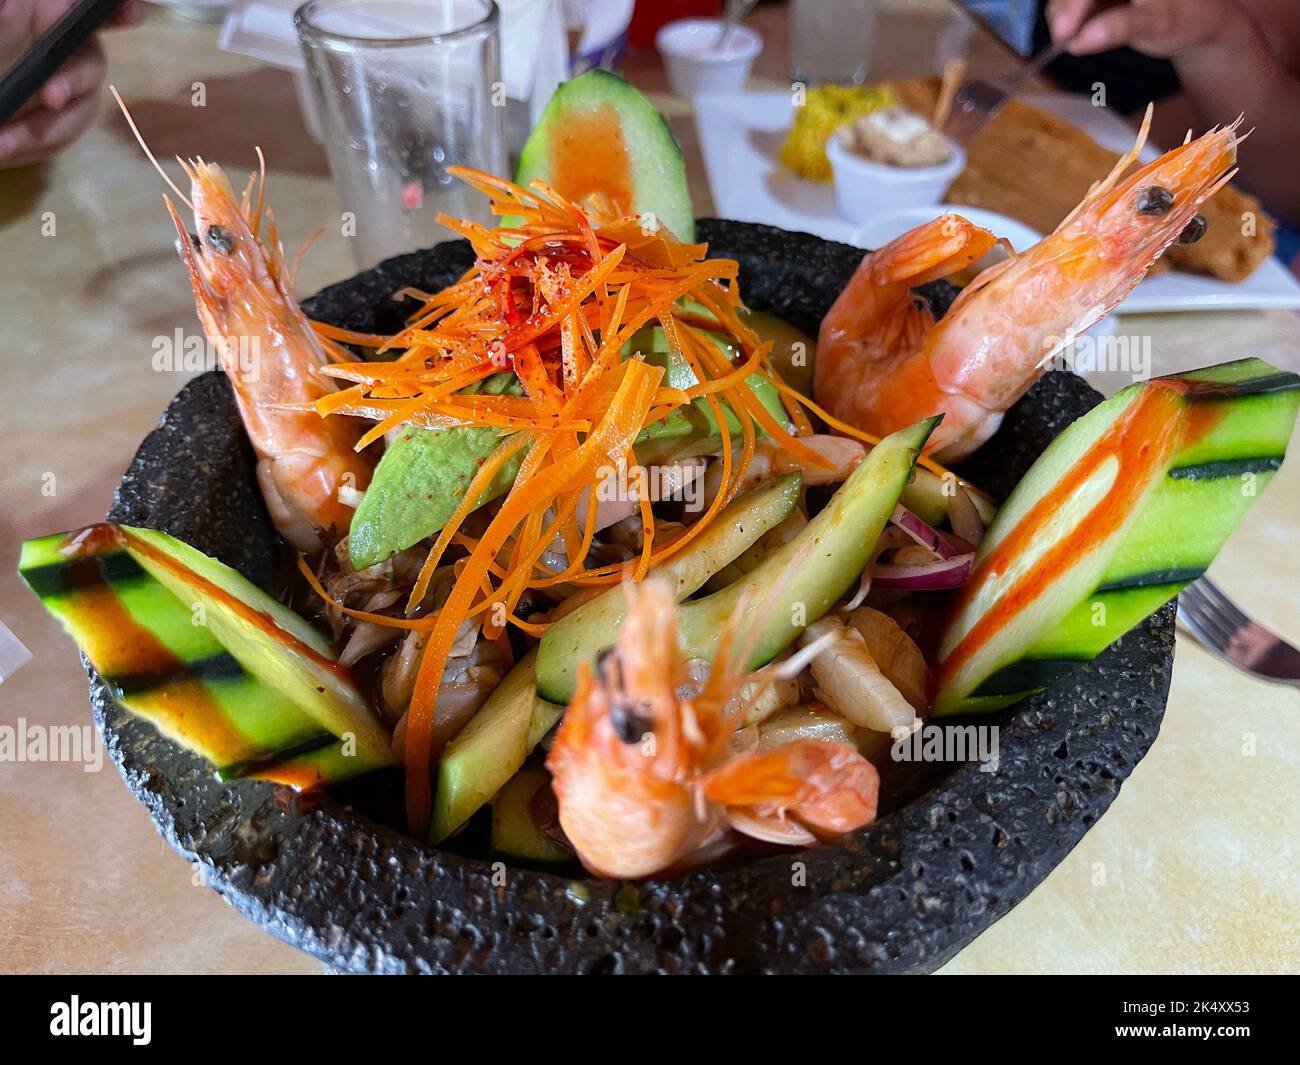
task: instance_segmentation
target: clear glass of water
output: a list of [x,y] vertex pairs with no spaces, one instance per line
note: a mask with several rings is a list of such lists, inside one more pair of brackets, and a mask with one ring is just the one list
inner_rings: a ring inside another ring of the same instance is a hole
[[862,83],[867,79],[874,34],[874,21],[879,0],[791,0],[789,7],[789,55],[791,80],[808,84],[831,83]]
[[454,236],[435,221],[438,212],[491,223],[484,197],[447,173],[447,167],[458,163],[504,176],[506,167],[504,133],[505,93],[500,74],[499,12],[493,0],[310,0],[295,11],[295,22],[314,91],[332,175],[338,192],[342,233],[354,239],[354,259],[364,269],[390,256],[428,246]]

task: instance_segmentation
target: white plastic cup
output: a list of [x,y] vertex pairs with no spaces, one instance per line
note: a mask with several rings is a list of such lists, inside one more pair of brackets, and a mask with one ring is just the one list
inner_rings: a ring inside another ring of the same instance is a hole
[[736,25],[728,36],[722,54],[713,50],[722,30],[722,21],[718,19],[683,19],[665,24],[656,34],[656,45],[664,60],[670,87],[676,95],[689,99],[700,93],[738,91],[744,87],[756,58],[763,49],[762,38],[757,32],[743,25]]
[[965,167],[967,158],[960,146],[945,137],[950,153],[948,160],[934,167],[908,168],[882,164],[869,160],[845,146],[838,130],[827,139],[826,152],[832,168],[836,203],[841,215],[854,224],[863,224],[876,215],[906,207],[938,205],[942,201],[949,186]]

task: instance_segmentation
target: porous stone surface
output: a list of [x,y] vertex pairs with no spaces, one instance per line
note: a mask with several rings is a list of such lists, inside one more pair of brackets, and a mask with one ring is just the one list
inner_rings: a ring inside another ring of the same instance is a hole
[[[995,719],[1001,724],[999,770],[988,774],[974,763],[959,767],[922,797],[835,844],[643,883],[602,882],[509,867],[501,880],[491,862],[439,851],[369,818],[357,808],[377,809],[394,782],[380,775],[308,807],[263,782],[217,783],[207,766],[116,706],[96,676],[91,677],[92,705],[111,757],[164,836],[232,905],[273,934],[340,970],[363,972],[713,972],[926,972],[935,969],[1032,890],[1100,817],[1157,734],[1171,678],[1173,611],[1167,607],[1054,688]],[[224,378],[210,373],[185,386],[142,445],[118,491],[110,519],[163,529],[215,555],[264,585],[273,580],[278,547],[253,478],[253,460]],[[704,219],[699,232],[715,254],[740,259],[745,299],[813,333],[862,254],[856,249],[762,226]],[[997,493],[1009,490],[1051,437],[1101,398],[1071,374],[1050,373],[1011,411],[997,434],[969,464],[970,473]],[[470,263],[467,247],[459,242],[394,259],[307,302],[309,314],[356,329],[393,329],[404,311],[387,296],[405,284],[431,291],[454,280]],[[952,296],[949,285],[925,293],[941,309]]]

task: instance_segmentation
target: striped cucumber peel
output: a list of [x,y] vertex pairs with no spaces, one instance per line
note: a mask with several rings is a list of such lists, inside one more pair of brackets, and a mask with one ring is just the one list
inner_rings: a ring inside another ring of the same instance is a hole
[[71,559],[61,551],[71,534],[56,534],[23,543],[19,575],[76,642],[116,700],[130,712],[151,722],[161,733],[213,764],[220,779],[255,778],[303,788],[338,782],[384,764],[344,744],[289,699],[248,672],[205,625],[195,623],[196,613],[152,576],[117,542],[104,538],[102,546]]
[[[1257,359],[1245,359],[1172,377],[1223,387],[1183,398],[1182,417],[1202,417],[1210,405],[1216,408],[1214,424],[1190,444],[1177,449],[1107,542],[1074,563],[1075,584],[1052,585],[1036,605],[1021,613],[1013,632],[993,637],[1002,644],[981,668],[942,678],[935,700],[935,714],[975,714],[1002,709],[1048,687],[1082,663],[1088,661],[1175,597],[1182,588],[1203,573],[1282,463],[1300,405],[1300,378]],[[972,580],[995,546],[1136,399],[1146,384],[1137,384],[1115,395],[1072,424],[1045,450],[1003,506],[980,547]],[[969,628],[978,615],[968,608],[955,617],[949,633]],[[941,643],[941,656],[951,648],[948,635]]]

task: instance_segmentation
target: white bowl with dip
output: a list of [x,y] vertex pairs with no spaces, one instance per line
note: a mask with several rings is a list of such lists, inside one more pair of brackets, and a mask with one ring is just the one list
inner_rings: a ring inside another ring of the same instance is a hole
[[744,87],[756,58],[762,50],[763,40],[757,32],[743,25],[734,26],[721,51],[716,48],[723,24],[721,19],[682,19],[664,25],[656,34],[656,45],[664,60],[670,86],[675,95],[688,99],[700,93],[736,91]]
[[844,144],[839,130],[827,139],[826,153],[832,168],[835,197],[840,214],[850,222],[861,224],[882,213],[908,207],[931,206],[941,202],[949,186],[965,167],[967,158],[961,147],[947,137],[943,138],[949,150],[949,157],[943,164],[927,167],[902,167],[883,164],[868,159]]

